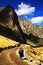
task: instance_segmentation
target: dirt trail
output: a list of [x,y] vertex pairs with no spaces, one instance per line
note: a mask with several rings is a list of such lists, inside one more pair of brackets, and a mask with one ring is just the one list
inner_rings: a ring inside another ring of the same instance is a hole
[[7,50],[0,53],[0,65],[30,65],[28,64],[21,59],[16,55],[16,50],[19,48],[12,48],[14,49]]

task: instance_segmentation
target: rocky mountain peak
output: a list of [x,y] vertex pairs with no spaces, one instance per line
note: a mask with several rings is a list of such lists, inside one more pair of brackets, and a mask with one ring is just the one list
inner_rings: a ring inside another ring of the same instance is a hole
[[17,18],[18,20],[18,17],[14,10],[15,9],[11,6],[9,5],[5,7],[0,13],[0,23],[3,23],[7,25],[9,24],[9,26],[13,26],[15,22],[14,23],[14,18],[16,22]]

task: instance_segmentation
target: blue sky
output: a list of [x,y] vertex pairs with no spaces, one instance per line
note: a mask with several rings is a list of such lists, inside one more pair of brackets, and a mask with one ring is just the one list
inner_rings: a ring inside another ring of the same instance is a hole
[[4,7],[8,5],[9,4],[13,6],[18,16],[25,19],[30,21],[35,25],[42,25],[43,27],[43,0],[0,0],[0,7]]

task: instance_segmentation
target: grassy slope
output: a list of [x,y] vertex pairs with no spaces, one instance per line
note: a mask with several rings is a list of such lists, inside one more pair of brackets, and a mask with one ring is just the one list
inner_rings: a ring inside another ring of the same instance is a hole
[[0,47],[3,48],[9,46],[13,46],[19,44],[18,42],[12,40],[0,35]]

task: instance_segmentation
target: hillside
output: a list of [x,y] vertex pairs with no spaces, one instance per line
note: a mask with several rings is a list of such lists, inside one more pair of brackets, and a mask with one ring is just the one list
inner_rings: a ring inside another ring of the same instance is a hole
[[[21,18],[18,18],[19,21],[18,21],[19,23],[21,22],[21,24],[20,25],[24,32],[24,33],[26,33],[26,34],[34,33],[34,35],[35,35],[41,38],[43,38],[43,33],[42,32],[43,31],[43,26],[33,26],[32,23]],[[2,8],[0,7],[0,12],[3,11],[4,8],[7,9],[8,8],[2,7]],[[22,28],[23,26],[24,28]],[[41,28],[42,30],[40,30]],[[26,25],[28,25],[26,26]],[[22,25],[22,26],[21,26]],[[25,29],[24,28],[25,28]],[[37,32],[36,32],[37,31]]]
[[23,19],[19,18],[19,22],[23,32],[29,36],[28,39],[34,43],[36,43],[34,42],[38,43],[38,45],[43,45],[43,26],[33,26],[32,23]]
[[0,48],[4,48],[10,46],[15,46],[19,44],[18,42],[12,40],[0,35]]
[[[43,26],[38,26],[40,27],[36,26],[33,26],[32,23],[23,19],[20,19],[19,17],[19,24],[21,21],[21,25],[20,23],[22,29],[23,29],[24,33],[28,34],[29,36],[30,33],[34,35],[43,39],[43,32],[42,34],[43,28]],[[24,28],[22,28],[23,26]],[[42,31],[41,30],[42,28]],[[37,32],[36,33],[36,31],[37,31]]]
[[[7,37],[17,41],[21,43],[30,43],[28,42],[37,43],[39,45],[43,45],[43,31],[42,33],[43,29],[42,28],[42,32],[40,28],[40,27],[33,26],[32,23],[20,18],[19,19],[16,13],[13,8],[9,5],[7,6],[5,8],[0,11],[0,17],[1,15],[0,20],[0,35],[3,35]],[[36,33],[36,31],[37,31],[37,32]]]

